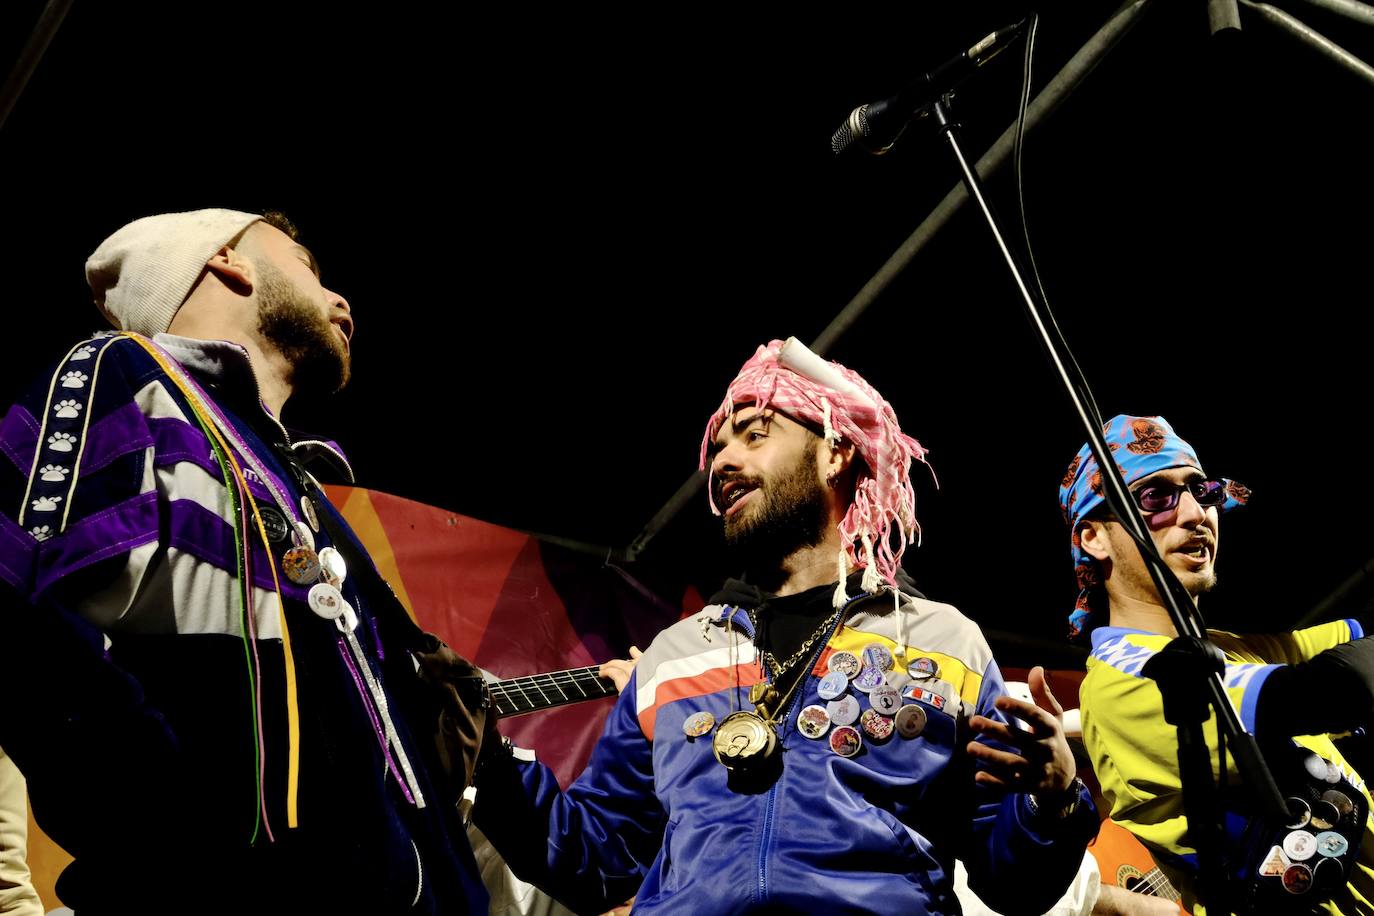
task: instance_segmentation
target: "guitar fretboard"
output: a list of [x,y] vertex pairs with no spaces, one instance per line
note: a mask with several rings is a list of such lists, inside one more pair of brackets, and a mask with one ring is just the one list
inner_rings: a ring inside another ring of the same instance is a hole
[[598,676],[596,666],[502,680],[488,685],[498,716],[504,717],[525,714],[552,707],[616,695],[617,689],[613,681]]

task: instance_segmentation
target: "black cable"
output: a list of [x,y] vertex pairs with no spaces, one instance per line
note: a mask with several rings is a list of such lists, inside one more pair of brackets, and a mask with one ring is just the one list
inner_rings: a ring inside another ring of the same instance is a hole
[[1039,13],[1030,12],[1023,63],[1023,72],[1013,148],[1013,166],[1024,249],[1047,322],[1066,362],[1072,366],[1075,386],[1083,400],[1092,419],[1100,426],[1102,422],[1100,411],[1086,382],[1086,377],[1069,347],[1050,305],[1033,251],[1024,196],[1023,157],[1025,124],[1032,82],[1034,45],[1038,27]]

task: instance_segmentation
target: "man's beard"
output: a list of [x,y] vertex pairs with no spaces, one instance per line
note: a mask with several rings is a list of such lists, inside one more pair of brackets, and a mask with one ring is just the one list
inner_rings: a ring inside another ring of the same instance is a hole
[[326,319],[317,305],[297,289],[281,271],[264,259],[256,262],[259,275],[259,333],[281,353],[291,368],[290,382],[294,393],[332,394],[344,387],[350,378],[351,370],[348,349],[339,341],[335,326]]
[[761,503],[753,507],[745,507],[738,515],[724,518],[724,533],[727,547],[752,570],[762,571],[776,566],[797,550],[819,544],[824,538],[829,520],[824,490],[816,475],[815,460],[818,445],[814,440],[806,449],[794,468],[772,481],[762,478],[751,478],[749,482],[758,484],[757,495],[750,501]]

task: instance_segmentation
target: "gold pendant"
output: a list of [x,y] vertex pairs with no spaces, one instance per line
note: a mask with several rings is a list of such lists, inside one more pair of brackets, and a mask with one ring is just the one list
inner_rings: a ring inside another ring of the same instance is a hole
[[776,749],[776,734],[771,724],[752,711],[736,711],[721,721],[713,736],[713,750],[717,760],[728,769],[735,770],[749,769],[768,758]]
[[777,735],[771,720],[779,699],[778,691],[770,684],[761,682],[751,687],[750,698],[757,711],[736,711],[720,722],[713,736],[713,750],[717,760],[729,770],[748,770],[767,760],[775,753],[777,746]]

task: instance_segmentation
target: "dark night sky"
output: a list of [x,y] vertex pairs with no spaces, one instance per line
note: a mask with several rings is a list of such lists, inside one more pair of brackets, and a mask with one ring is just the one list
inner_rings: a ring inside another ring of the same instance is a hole
[[[79,271],[86,253],[123,221],[152,212],[208,206],[286,209],[323,265],[325,283],[350,297],[358,323],[354,387],[329,404],[287,407],[293,425],[335,435],[351,453],[363,484],[503,524],[615,547],[626,544],[693,470],[702,424],[739,364],[768,337],[814,337],[956,181],[955,167],[933,134],[914,128],[889,157],[833,158],[827,137],[854,105],[890,94],[911,75],[1020,15],[1025,4],[913,4],[808,12],[789,7],[662,6],[625,13],[509,6],[502,11],[298,4],[137,4],[137,11],[78,0],[0,137],[9,350],[0,378],[3,401],[98,322]],[[1368,134],[1374,89],[1256,20],[1231,44],[1210,41],[1203,1],[1156,6],[1027,144],[1025,191],[1040,264],[1056,311],[1105,412],[1163,413],[1197,446],[1209,470],[1245,480],[1258,497],[1223,525],[1222,587],[1203,607],[1214,621],[1242,628],[1284,627],[1374,554],[1365,485],[1369,228],[1374,182]],[[963,212],[831,352],[886,393],[907,428],[927,446],[941,486],[916,475],[925,542],[906,564],[929,595],[958,604],[985,624],[1055,639],[1074,590],[1054,485],[1081,438],[982,226]],[[959,92],[967,148],[980,153],[1013,117],[1020,78],[1019,45]],[[1038,48],[1037,87],[1110,15],[1115,2],[1047,4]],[[643,563],[699,563],[704,580],[723,571],[703,497],[652,546]],[[1374,33],[1284,0],[1293,11],[1367,59],[1374,59]],[[38,4],[10,5],[2,49],[12,58]],[[1014,186],[1001,174],[990,185],[1002,214],[1015,214]]]

